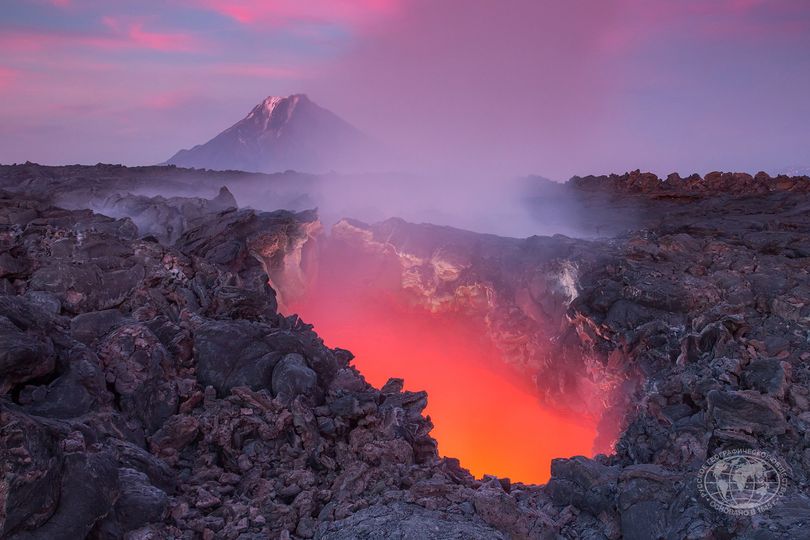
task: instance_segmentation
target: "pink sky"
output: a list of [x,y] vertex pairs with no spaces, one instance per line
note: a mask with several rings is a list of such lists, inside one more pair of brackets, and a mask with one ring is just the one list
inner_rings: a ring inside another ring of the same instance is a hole
[[503,0],[367,0],[193,1],[9,0],[0,27],[0,162],[26,161],[144,164],[162,161],[180,148],[203,142],[237,120],[265,96],[302,92],[413,159],[408,165],[457,173],[542,174],[561,179],[573,174],[618,171],[640,167],[660,172],[723,169],[770,170],[810,162],[810,101],[805,97],[810,75],[810,4],[801,0]]

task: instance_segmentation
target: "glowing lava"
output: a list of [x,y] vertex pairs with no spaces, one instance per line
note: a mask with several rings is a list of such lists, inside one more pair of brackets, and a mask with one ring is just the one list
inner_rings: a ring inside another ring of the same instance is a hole
[[349,287],[342,279],[326,280],[322,277],[305,299],[288,308],[287,312],[297,312],[306,321],[312,323],[328,345],[351,350],[356,357],[354,363],[371,384],[379,387],[391,377],[403,377],[407,389],[428,391],[428,413],[435,425],[432,435],[439,443],[441,455],[456,457],[475,475],[492,474],[527,483],[543,483],[549,479],[551,458],[578,455],[591,455],[596,429],[593,421],[559,415],[543,408],[535,396],[493,367],[496,353],[479,328],[460,315],[436,314],[408,306],[404,300],[404,295],[365,287]]

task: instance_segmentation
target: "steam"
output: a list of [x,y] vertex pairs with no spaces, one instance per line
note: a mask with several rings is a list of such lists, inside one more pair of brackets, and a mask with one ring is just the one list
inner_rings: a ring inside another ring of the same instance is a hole
[[572,193],[561,184],[538,177],[524,178],[443,174],[372,173],[351,175],[335,174],[307,177],[304,185],[288,179],[268,180],[244,180],[230,183],[229,187],[240,204],[266,210],[284,208],[299,210],[317,207],[319,216],[326,230],[343,218],[352,218],[368,223],[374,223],[397,216],[411,223],[432,223],[481,233],[520,238],[536,235],[563,234],[576,237],[605,236],[606,229],[586,218],[590,210]]

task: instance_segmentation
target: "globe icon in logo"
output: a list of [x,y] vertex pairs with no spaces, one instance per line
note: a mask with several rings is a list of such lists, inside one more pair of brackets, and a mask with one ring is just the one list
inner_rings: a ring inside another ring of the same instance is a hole
[[772,456],[766,452],[754,450],[729,450],[712,456],[699,471],[698,488],[701,494],[714,509],[734,515],[751,515],[765,511],[773,506],[786,489],[786,476],[784,466]]

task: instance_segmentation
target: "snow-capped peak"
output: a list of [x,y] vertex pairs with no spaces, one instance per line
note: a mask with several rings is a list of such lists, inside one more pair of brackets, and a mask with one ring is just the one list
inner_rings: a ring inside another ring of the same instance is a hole
[[263,101],[262,106],[267,115],[270,115],[277,105],[282,102],[286,98],[278,96],[269,96]]
[[296,107],[301,103],[308,100],[306,94],[293,94],[287,97],[279,96],[269,96],[265,99],[251,111],[247,118],[263,118],[266,124],[272,118],[279,118],[278,113],[284,114],[285,120],[289,120]]
[[290,169],[309,171],[322,171],[334,169],[355,153],[366,153],[369,146],[365,137],[352,126],[329,111],[318,106],[304,94],[299,93],[286,96],[271,95],[258,102],[244,118],[204,144],[179,152],[168,161],[172,164],[217,169],[236,169],[252,171],[276,171]]

